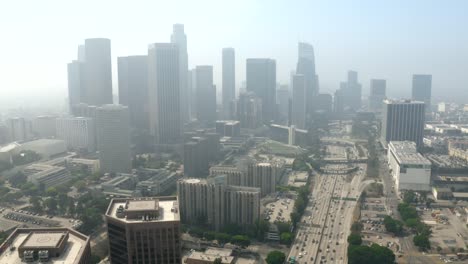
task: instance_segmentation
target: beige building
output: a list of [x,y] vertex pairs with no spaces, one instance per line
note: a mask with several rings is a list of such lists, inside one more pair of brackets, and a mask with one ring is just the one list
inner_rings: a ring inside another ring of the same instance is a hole
[[239,225],[244,225],[255,224],[256,220],[260,217],[260,188],[236,186],[230,186],[226,184],[226,177],[220,176],[208,180],[202,179],[182,179],[178,181],[177,185],[182,221],[186,223],[192,223],[198,221],[203,221],[213,226],[215,230],[219,230],[225,225],[231,223]]
[[181,264],[181,259],[180,218],[178,201],[177,197],[155,197],[153,198],[125,199],[113,199],[110,204],[105,214],[106,218],[109,244],[109,253],[110,263],[116,264]]
[[64,263],[69,264],[86,264],[91,263],[90,238],[72,229],[64,228],[18,228],[10,234],[0,247],[0,263],[28,263],[37,264],[41,263],[60,264]]

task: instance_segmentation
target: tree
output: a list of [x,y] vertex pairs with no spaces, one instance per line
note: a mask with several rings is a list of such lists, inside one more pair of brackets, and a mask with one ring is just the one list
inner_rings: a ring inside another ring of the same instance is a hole
[[42,204],[42,199],[40,197],[36,196],[31,196],[29,200],[29,201],[33,208],[36,212],[41,212],[43,211]]
[[420,234],[422,235],[417,235],[413,238],[413,242],[415,246],[419,247],[420,250],[424,251],[428,249],[430,249],[430,244],[429,237],[426,235]]
[[236,245],[244,247],[248,247],[250,244],[250,239],[246,236],[240,235],[236,235],[231,238],[231,243]]
[[222,264],[222,259],[220,258],[216,258],[213,263],[214,264]]
[[17,188],[26,183],[27,181],[27,176],[25,174],[21,172],[17,172],[16,174],[12,176],[8,179],[10,183],[13,187]]
[[360,235],[355,233],[353,233],[348,236],[347,240],[350,245],[355,245],[357,246],[362,244],[362,239]]
[[280,238],[281,243],[288,245],[290,245],[293,239],[293,237],[291,233],[289,232],[283,232],[285,233],[281,233]]
[[58,194],[57,189],[54,187],[49,187],[48,189],[47,187],[46,194],[46,195],[52,197],[56,197]]
[[416,197],[415,192],[411,190],[409,190],[404,193],[403,201],[408,204],[409,204],[415,201]]
[[275,250],[276,251],[272,251],[267,255],[266,262],[269,264],[282,264],[285,262],[286,258],[286,256],[283,252]]
[[399,234],[401,234],[403,230],[403,225],[400,221],[396,220],[389,216],[385,216],[384,220],[384,224],[387,231],[392,233],[396,235]]
[[407,219],[405,222],[406,226],[407,226],[411,228],[416,228],[419,222],[419,220],[415,218],[409,218],[411,219]]
[[355,233],[360,233],[363,228],[363,224],[361,222],[357,222],[357,221],[353,223],[351,227],[351,231]]
[[231,240],[231,236],[229,234],[225,233],[216,233],[215,238],[216,236],[216,240],[218,240],[218,242],[222,243],[226,243],[230,241]]
[[47,198],[44,202],[44,204],[47,208],[48,212],[52,214],[56,212],[57,208],[57,200],[54,198]]

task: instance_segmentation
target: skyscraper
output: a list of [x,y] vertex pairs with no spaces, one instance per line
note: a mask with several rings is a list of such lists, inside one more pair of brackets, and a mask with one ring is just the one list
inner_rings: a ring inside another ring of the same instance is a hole
[[262,101],[262,112],[263,122],[269,122],[275,119],[276,107],[276,61],[271,59],[256,58],[258,59],[247,59],[246,68],[246,87],[247,91],[254,92]]
[[190,98],[190,92],[188,84],[188,64],[187,41],[187,37],[184,31],[184,24],[173,24],[173,32],[171,36],[171,43],[178,45],[179,51],[179,75],[180,97],[180,108],[181,118],[182,122],[188,122],[190,119],[190,108],[191,106],[189,98]]
[[17,118],[11,118],[6,121],[6,123],[9,133],[9,137],[10,141],[24,141],[30,138],[31,135],[29,127],[26,120],[24,118],[20,117],[15,117]]
[[178,143],[181,137],[182,125],[180,109],[180,84],[179,49],[177,44],[165,43],[158,43],[150,45],[148,53],[148,78],[149,102],[150,132],[155,138],[155,144],[171,144]]
[[251,92],[249,93],[241,93],[237,101],[237,110],[236,112],[237,118],[240,122],[242,128],[246,128],[255,129],[261,126],[263,118],[262,117],[262,100],[257,96]]
[[195,85],[197,105],[197,119],[201,122],[209,124],[213,124],[216,120],[216,89],[213,83],[213,66],[197,66],[195,70]]
[[369,106],[369,110],[372,111],[380,112],[382,109],[383,105],[383,101],[386,97],[386,80],[380,79],[371,79],[370,87]]
[[306,109],[306,113],[310,115],[314,109],[313,106],[313,97],[317,95],[319,91],[318,82],[318,78],[316,74],[315,65],[315,59],[313,46],[307,43],[299,42],[298,45],[298,60],[296,69],[296,73],[304,75],[305,83],[305,95]]
[[205,219],[206,223],[210,224],[215,230],[219,230],[227,224],[235,224],[244,227],[255,224],[260,216],[260,189],[258,188],[235,186],[228,186],[226,177],[224,175],[208,179],[182,179],[177,182],[177,189],[180,205],[181,218],[184,223],[196,223],[197,219]]
[[355,71],[348,71],[347,89],[348,93],[347,97],[348,105],[350,108],[356,111],[360,109],[362,104],[361,100],[362,94],[362,87],[360,83],[358,81],[358,73]]
[[110,104],[113,102],[112,87],[111,51],[110,39],[98,38],[84,40],[86,44],[78,46],[78,60],[75,60],[68,64],[68,93],[70,109],[74,106],[83,103],[90,105],[99,106],[105,104]]
[[148,111],[149,107],[148,98],[148,85],[147,87],[148,77],[147,73],[148,69],[148,56],[130,56],[126,57],[118,57],[118,72],[119,94],[119,103],[122,105],[129,106],[130,122],[133,127],[140,129],[149,129],[149,120]]
[[292,104],[292,125],[300,129],[305,129],[306,117],[306,80],[304,74],[295,74],[291,76],[292,80],[291,82],[293,91]]
[[277,103],[278,107],[279,121],[284,124],[286,124],[289,122],[288,119],[288,110],[289,106],[290,92],[288,86],[289,85],[280,85],[279,89],[277,89],[276,94]]
[[235,90],[235,50],[232,48],[224,48],[222,51],[222,93],[223,115],[223,119],[232,119],[234,113],[231,112],[231,108],[230,106],[232,102],[236,97]]
[[84,93],[83,102],[92,105],[100,106],[106,104],[112,104],[113,100],[112,89],[112,80],[111,57],[111,44],[109,39],[99,38],[85,39],[84,84]]
[[99,152],[99,156],[101,172],[118,173],[126,173],[131,171],[130,135],[130,128],[128,107],[119,105],[104,105],[96,109],[96,116],[97,138],[97,148]]
[[105,215],[106,219],[108,239],[109,243],[109,255],[111,263],[116,264],[135,264],[139,263],[150,264],[177,264],[181,263],[181,237],[180,222],[179,203],[177,197],[155,197],[151,198],[127,199],[113,199],[110,203]]
[[413,74],[412,85],[412,99],[418,101],[423,101],[426,105],[426,109],[429,113],[430,110],[431,102],[432,76],[432,75]]
[[422,102],[407,100],[398,101],[388,100],[384,100],[382,117],[381,140],[385,146],[391,141],[411,141],[415,142],[419,149],[423,143],[423,135],[425,119],[425,104]]

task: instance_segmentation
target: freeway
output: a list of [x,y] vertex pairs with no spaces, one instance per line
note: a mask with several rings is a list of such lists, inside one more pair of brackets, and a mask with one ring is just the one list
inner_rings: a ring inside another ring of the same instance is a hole
[[[365,170],[361,168],[354,176],[331,174],[316,174],[315,185],[307,207],[298,227],[297,236],[292,246],[289,257],[295,257],[298,263],[346,263],[347,240],[352,222],[353,212],[356,204],[356,200],[359,196],[363,188],[362,182]],[[341,165],[328,165],[332,169],[339,169]],[[348,182],[350,178],[352,181]]]

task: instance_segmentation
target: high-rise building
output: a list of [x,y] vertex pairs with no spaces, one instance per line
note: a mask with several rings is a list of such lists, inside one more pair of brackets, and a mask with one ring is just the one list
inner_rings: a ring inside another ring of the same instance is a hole
[[432,75],[413,74],[412,85],[412,99],[418,101],[423,101],[426,105],[426,109],[428,112],[430,111],[431,103],[432,78]]
[[56,136],[56,126],[55,128],[56,121],[56,117],[54,116],[38,116],[32,120],[32,130],[33,134],[37,137],[44,138],[51,138]]
[[111,46],[109,39],[99,38],[92,39],[86,39],[84,45],[80,45],[78,49],[78,60],[75,60],[68,64],[68,88],[70,109],[75,105],[82,103],[90,105],[99,106],[105,104],[113,104],[112,85]]
[[209,124],[213,124],[216,120],[216,89],[213,83],[213,66],[196,66],[195,73],[195,83],[196,97],[197,119],[201,122]]
[[24,141],[30,138],[30,135],[29,126],[24,118],[18,117],[14,118],[11,118],[5,121],[9,132],[9,137],[10,141]]
[[266,162],[264,163],[256,163],[248,165],[246,186],[258,187],[261,191],[261,195],[264,196],[276,191],[276,181],[280,174],[282,169],[275,164],[270,163]]
[[118,70],[119,104],[129,106],[130,122],[133,127],[140,129],[149,129],[149,118],[148,113],[149,109],[148,92],[148,84],[147,86],[148,78],[148,56],[129,56],[127,57],[118,57]]
[[423,144],[423,134],[425,122],[425,104],[422,102],[407,100],[398,101],[388,100],[384,100],[382,116],[381,140],[385,147],[391,141],[414,141],[419,149]]
[[306,113],[310,115],[314,110],[313,102],[313,98],[318,95],[319,90],[318,79],[315,68],[315,59],[313,46],[307,43],[299,42],[298,45],[298,60],[296,69],[296,73],[304,76],[305,88],[305,96],[304,94],[306,105]]
[[66,117],[56,119],[56,124],[57,138],[62,139],[66,142],[68,148],[70,149],[89,152],[94,152],[96,148],[95,124],[93,119],[88,117]]
[[127,173],[131,171],[130,135],[130,129],[128,107],[119,105],[104,105],[104,106],[97,108],[96,116],[97,144],[97,148],[99,152],[99,156],[101,172],[118,173]]
[[232,119],[234,114],[231,110],[230,105],[234,101],[236,97],[235,84],[235,50],[232,48],[224,48],[222,51],[222,93],[223,115],[223,119]]
[[276,97],[278,108],[278,118],[280,122],[280,123],[287,124],[288,122],[288,110],[289,106],[290,92],[288,86],[289,85],[280,85],[279,89],[277,89],[276,93]]
[[69,62],[67,66],[68,80],[68,95],[69,109],[71,113],[73,106],[77,105],[85,101],[84,96],[85,98],[84,67],[84,63],[77,60],[75,60],[70,63]]
[[165,43],[157,43],[149,46],[148,71],[149,102],[150,132],[155,138],[156,144],[171,144],[178,143],[181,137],[182,125],[180,109],[180,84],[179,49],[177,44]]
[[112,104],[113,101],[112,88],[111,43],[109,39],[99,38],[85,39],[85,52],[84,73],[85,81],[84,79],[85,91],[82,102],[90,105],[94,105],[98,106],[106,104]]
[[371,111],[380,112],[382,109],[383,105],[383,101],[386,97],[386,80],[380,79],[371,79],[370,87],[369,106],[369,110]]
[[110,262],[114,264],[150,264],[177,264],[181,263],[181,237],[180,222],[179,203],[177,197],[155,197],[153,198],[123,199],[113,199],[110,203],[105,215],[106,219],[109,245],[109,252]]
[[188,64],[187,41],[187,37],[184,31],[184,24],[173,24],[173,32],[171,36],[171,43],[176,44],[179,50],[179,69],[180,103],[179,105],[180,107],[181,118],[182,122],[188,122],[190,119],[190,110],[191,106],[190,99],[190,92],[188,84]]
[[267,123],[275,119],[276,107],[276,61],[271,59],[255,58],[257,59],[247,59],[246,68],[246,88],[248,92],[252,92],[262,100],[262,114],[263,122]]
[[218,120],[220,121],[216,121],[216,133],[220,135],[222,137],[239,137],[240,135],[240,121],[232,120]]
[[292,92],[293,96],[292,97],[292,125],[293,125],[300,129],[305,129],[306,123],[306,80],[304,75],[300,74],[295,74],[291,76],[292,80],[291,82],[293,91]]
[[242,128],[255,129],[262,125],[262,100],[253,93],[240,93],[237,104],[237,113],[236,111],[237,118],[240,122]]
[[340,89],[335,92],[335,112],[353,111],[357,111],[361,108],[362,100],[361,102],[362,92],[362,87],[358,80],[358,73],[355,71],[348,71],[348,75],[347,82],[340,82]]
[[332,112],[333,103],[333,99],[331,95],[329,94],[323,93],[321,93],[314,97],[312,102],[313,104],[313,108],[315,112],[323,112],[328,113]]
[[219,145],[220,135],[216,133],[200,133],[193,136],[187,139],[184,145],[184,175],[190,177],[204,177],[208,174],[209,162],[217,159],[219,149]]
[[57,264],[61,263],[78,264],[87,264],[92,262],[91,259],[90,238],[70,228],[17,228],[6,238],[0,247],[0,263],[42,263]]
[[220,176],[209,179],[182,179],[177,182],[177,190],[180,204],[181,218],[183,223],[196,223],[196,221],[202,219],[203,223],[207,223],[212,226],[215,230],[219,230],[228,224],[236,224],[244,227],[255,224],[260,216],[260,192],[259,188],[232,186],[226,185],[226,176]]

